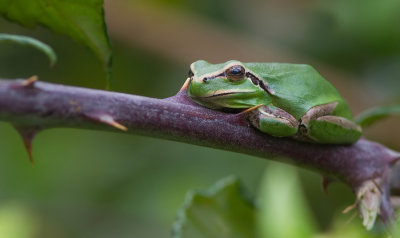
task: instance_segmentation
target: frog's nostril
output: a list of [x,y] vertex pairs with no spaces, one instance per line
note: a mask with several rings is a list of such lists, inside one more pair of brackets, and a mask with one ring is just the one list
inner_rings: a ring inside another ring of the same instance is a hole
[[205,77],[201,80],[205,83],[206,83],[208,79],[209,78]]

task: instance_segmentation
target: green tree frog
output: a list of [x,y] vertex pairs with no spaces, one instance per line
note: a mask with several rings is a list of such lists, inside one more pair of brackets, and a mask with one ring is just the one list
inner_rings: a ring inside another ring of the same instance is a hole
[[253,126],[262,132],[277,137],[291,137],[297,140],[311,142],[329,144],[350,144],[356,142],[361,137],[361,128],[354,121],[349,107],[338,91],[311,66],[302,64],[274,63],[244,63],[234,60],[219,64],[213,64],[200,60],[191,64],[188,81],[187,92],[189,97],[197,103],[206,107],[219,110],[230,109],[247,109],[246,114],[249,121]]

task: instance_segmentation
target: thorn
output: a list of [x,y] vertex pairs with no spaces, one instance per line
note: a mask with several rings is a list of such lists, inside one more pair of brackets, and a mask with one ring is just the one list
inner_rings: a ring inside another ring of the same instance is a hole
[[31,127],[20,126],[14,125],[14,127],[18,132],[20,135],[22,139],[26,150],[28,154],[29,159],[32,164],[34,164],[32,149],[32,143],[35,136],[38,132],[42,130],[41,128],[33,126]]
[[324,176],[322,180],[322,185],[323,191],[325,195],[328,195],[328,188],[331,184],[333,181],[333,180]]
[[251,107],[243,111],[236,114],[233,114],[233,118],[246,118],[250,112],[251,112],[257,109],[262,106],[264,106],[264,104],[258,104],[258,105]]
[[251,107],[239,113],[240,114],[244,114],[242,115],[247,114],[252,111],[255,110],[264,105],[265,104],[258,104],[258,105]]
[[245,119],[247,119],[252,115],[248,115],[255,110],[262,106],[264,106],[264,104],[258,104],[258,105],[251,107],[245,110],[235,114],[230,114],[229,119],[231,121],[239,121],[243,123],[247,123],[248,125],[248,120]]
[[23,87],[31,88],[33,87],[35,82],[38,81],[38,76],[34,75],[30,77],[22,82],[21,85]]
[[179,91],[179,92],[183,92],[187,90],[188,84],[189,86],[190,80],[192,78],[188,77],[185,82],[182,86],[180,90]]
[[358,200],[356,200],[356,202],[351,205],[350,205],[343,210],[342,213],[345,214],[354,209],[358,204]]
[[106,124],[123,131],[127,131],[128,129],[128,128],[121,124],[115,121],[113,117],[110,115],[102,113],[95,113],[91,114],[86,114],[87,117],[93,120]]
[[355,211],[345,223],[345,225],[349,225],[354,219],[357,215],[359,213],[356,212]]

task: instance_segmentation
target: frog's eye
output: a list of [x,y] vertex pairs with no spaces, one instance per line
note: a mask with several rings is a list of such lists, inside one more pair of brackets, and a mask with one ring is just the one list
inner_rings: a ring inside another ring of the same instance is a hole
[[245,75],[245,70],[243,66],[239,65],[234,65],[236,66],[232,66],[225,71],[225,73],[228,79],[233,82],[236,82],[244,79]]

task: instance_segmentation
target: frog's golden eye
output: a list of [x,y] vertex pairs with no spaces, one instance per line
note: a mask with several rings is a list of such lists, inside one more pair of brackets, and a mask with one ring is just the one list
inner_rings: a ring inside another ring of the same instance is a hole
[[245,70],[243,66],[239,65],[236,65],[232,66],[225,71],[225,73],[228,79],[233,82],[237,82],[243,80],[245,76]]

